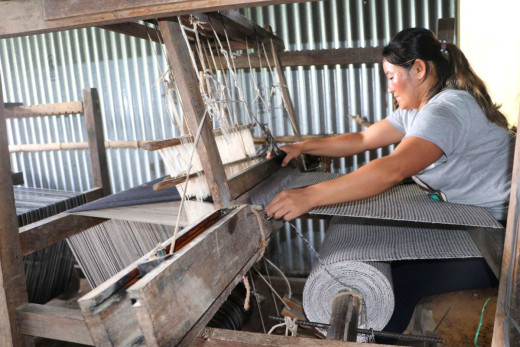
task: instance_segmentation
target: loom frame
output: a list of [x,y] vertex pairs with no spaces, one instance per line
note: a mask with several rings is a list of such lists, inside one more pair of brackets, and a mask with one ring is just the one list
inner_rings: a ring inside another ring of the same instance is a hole
[[[85,5],[86,1],[82,1],[82,6],[73,7],[60,4],[62,8],[55,8],[57,0],[32,0],[22,2],[16,1],[0,2],[0,38],[12,37],[44,32],[91,26],[112,26],[113,30],[126,33],[135,32],[139,35],[139,28],[127,23],[135,20],[164,17],[193,12],[201,12],[244,7],[243,1],[234,0],[208,1],[197,0],[189,1],[168,1],[152,0],[142,1],[147,6],[137,6],[134,1],[127,0],[116,2],[106,0],[90,7]],[[75,335],[80,334],[82,339],[63,333],[61,337],[67,341],[88,343],[88,329],[75,310],[57,309],[51,312],[51,309],[27,304],[25,284],[18,274],[23,272],[20,261],[22,252],[21,239],[18,233],[11,186],[11,173],[9,164],[0,166],[0,193],[6,198],[0,202],[0,253],[1,281],[4,285],[0,301],[1,311],[6,313],[0,317],[0,329],[9,333],[0,338],[1,345],[32,345],[32,338],[24,335],[41,336],[36,331],[38,327],[42,333],[55,326],[68,326],[77,328]],[[493,338],[493,346],[499,346],[504,342],[503,330],[505,311],[512,307],[504,307],[505,293],[505,279],[511,258],[515,266],[512,270],[514,279],[513,288],[513,297],[518,299],[520,287],[520,269],[518,265],[518,252],[514,251],[519,248],[520,241],[512,245],[514,231],[519,222],[518,213],[519,208],[517,198],[520,187],[518,183],[520,168],[518,157],[520,150],[520,142],[517,137],[515,160],[508,226],[506,230],[506,245],[504,252],[498,305]],[[311,51],[304,54],[298,52],[288,52],[279,54],[281,60],[286,66],[343,63],[367,63],[379,61],[380,48]],[[253,340],[274,343],[275,339],[282,345],[287,342],[283,337],[255,337],[251,334],[236,332],[222,332],[217,329],[210,329],[206,336],[238,344],[249,342]],[[6,111],[0,89],[0,160],[4,163],[9,163],[7,140],[7,130],[5,124]],[[263,0],[248,2],[247,6],[267,5],[303,1]],[[515,319],[520,317],[517,307],[513,307]],[[77,221],[70,225],[81,230]],[[320,341],[312,340],[313,345],[321,345]],[[40,227],[44,229],[52,226],[48,224]],[[305,340],[297,344],[306,345]],[[326,341],[326,345],[336,342]],[[14,319],[17,310],[18,320]],[[341,342],[342,346],[349,345]],[[225,188],[220,189],[225,193]]]

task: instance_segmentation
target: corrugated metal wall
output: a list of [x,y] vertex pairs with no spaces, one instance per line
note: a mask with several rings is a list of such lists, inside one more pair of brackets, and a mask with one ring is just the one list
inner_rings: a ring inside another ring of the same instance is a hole
[[[104,116],[103,126],[106,140],[148,140],[168,138],[177,135],[166,113],[164,90],[159,80],[165,65],[165,55],[159,45],[96,28],[89,28],[24,37],[0,40],[2,86],[5,102],[22,102],[26,105],[81,100],[83,87],[94,87],[98,89]],[[284,40],[287,50],[380,46],[386,44],[393,35],[405,27],[420,26],[434,29],[437,18],[456,17],[456,0],[326,0],[314,2],[244,9],[240,11],[262,26],[269,24],[277,35]],[[379,64],[364,65],[358,66],[319,66],[286,68],[286,76],[303,134],[338,133],[361,130],[359,126],[344,116],[359,114],[373,122],[384,118],[391,109],[391,98],[386,92],[386,81]],[[80,191],[93,187],[86,151],[62,151],[57,152],[13,153],[10,160],[14,171],[24,171],[26,186]],[[8,120],[9,144],[87,141],[83,118],[78,115],[70,117],[47,117],[39,119]],[[124,190],[166,174],[157,154],[135,149],[108,149],[109,171],[113,192]],[[277,234],[277,244],[283,246],[271,251],[286,271],[307,273],[312,259],[305,250],[303,241],[295,238],[287,225],[285,232]],[[275,136],[293,133],[276,97],[271,102],[275,109],[269,120],[258,103],[257,111],[260,119],[270,124]],[[324,234],[324,223],[298,220],[295,225],[304,230],[312,244],[320,244]],[[343,172],[354,169],[381,153],[377,151],[334,162],[334,170]],[[265,71],[256,70],[253,75],[248,71],[240,71],[241,81],[251,81],[254,76],[257,85],[263,85],[264,96],[270,94],[270,75]],[[251,101],[256,97],[251,87],[247,94]]]

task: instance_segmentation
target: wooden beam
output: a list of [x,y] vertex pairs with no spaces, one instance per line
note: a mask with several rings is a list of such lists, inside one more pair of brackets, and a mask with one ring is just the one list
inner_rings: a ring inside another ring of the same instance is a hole
[[229,188],[231,200],[235,200],[239,197],[264,180],[275,172],[280,169],[281,161],[275,158],[271,158],[263,161],[230,178],[227,183]]
[[17,1],[0,1],[0,38],[14,37],[45,32],[129,22],[148,19],[163,18],[193,13],[202,13],[212,11],[227,10],[240,8],[272,5],[279,4],[304,2],[304,0],[254,0],[245,2],[241,0],[143,0],[139,1],[131,0],[122,0],[118,1],[108,0],[93,1],[89,0],[70,0],[66,2],[62,0],[19,0]]
[[51,245],[59,241],[76,234],[101,223],[107,220],[103,218],[97,218],[71,214],[65,213],[61,213],[27,225],[20,228],[19,241],[21,245],[21,251],[23,256],[27,255]]
[[[382,47],[368,47],[364,48],[345,48],[331,49],[277,52],[282,66],[286,67],[301,66],[321,66],[325,65],[372,64],[381,62],[382,51]],[[249,61],[247,55],[242,55],[235,57],[234,62],[236,68],[241,69],[267,67],[267,62],[263,56],[261,63],[257,54],[250,54]],[[274,60],[269,56],[269,64],[274,67]],[[249,63],[250,59],[251,65]]]
[[126,23],[121,23],[109,25],[100,26],[100,28],[122,34],[139,38],[152,41],[158,43],[162,43],[162,39],[159,31],[154,28],[146,26],[142,24],[131,22]]
[[226,10],[222,11],[209,13],[209,15],[217,19],[223,19],[226,28],[233,27],[248,37],[248,42],[254,46],[256,43],[256,39],[269,45],[271,41],[278,50],[284,50],[284,44],[283,40],[275,35],[272,31],[264,29],[252,21],[248,19],[235,10]]
[[205,105],[200,92],[197,76],[190,64],[185,64],[191,59],[185,42],[182,35],[182,29],[179,23],[164,20],[160,20],[159,25],[166,49],[170,66],[175,77],[186,122],[193,136],[198,133],[200,126],[201,128],[200,137],[196,147],[213,200],[217,207],[228,206],[230,201],[229,192],[226,183],[227,179],[219,152],[214,138],[210,121],[205,121],[203,117],[206,117]]
[[520,249],[520,184],[520,137],[516,136],[516,140],[512,176],[512,182],[503,254],[496,310],[492,342],[492,347],[500,347],[506,345],[505,341],[509,341],[513,346],[519,339],[515,327],[511,320],[520,321],[520,283],[520,263],[519,259]]
[[37,337],[41,337],[50,339],[75,343],[94,346],[94,344],[84,319],[79,309],[72,309],[47,305],[43,305],[28,303],[16,308],[16,316],[17,326],[20,334]]
[[86,125],[92,174],[93,174],[93,182],[95,187],[101,187],[103,191],[103,196],[107,196],[111,193],[111,189],[104,141],[103,124],[102,119],[101,108],[98,94],[96,88],[87,88],[83,90],[83,97],[84,113]]
[[359,293],[347,292],[339,292],[334,298],[332,304],[332,309],[330,321],[330,327],[327,332],[326,340],[348,341],[355,342],[357,337],[358,319],[361,307],[361,299]]
[[[287,111],[292,128],[294,134],[300,143],[302,139],[299,127],[298,120],[292,101],[292,100],[287,83],[280,58],[279,59],[278,53],[273,41],[270,41],[270,49],[274,59],[276,72],[277,70],[278,79],[281,89],[283,102]],[[272,32],[272,30],[268,25],[267,30],[268,32]]]
[[28,301],[26,282],[21,247],[18,232],[18,222],[12,185],[12,174],[8,149],[8,142],[6,121],[2,90],[0,85],[0,198],[0,318],[0,346],[21,346],[34,345],[32,339],[23,337],[17,330],[14,313],[16,308]]
[[[135,302],[134,306],[137,318],[146,343],[151,346],[174,345],[186,346],[200,333],[224,301],[263,251],[263,245],[273,231],[265,219],[265,214],[260,212],[258,219],[247,204],[231,210],[224,217],[185,247],[175,253],[174,257],[165,261],[133,285],[127,291]],[[242,242],[247,238],[248,242]]]
[[49,104],[26,106],[15,106],[9,107],[5,109],[5,114],[6,118],[10,119],[17,118],[23,118],[36,117],[58,115],[65,115],[83,113],[83,103],[79,101],[77,102],[68,102]]
[[[340,347],[349,347],[372,346],[372,344],[362,344],[355,342],[349,342],[326,340],[315,338],[303,337],[295,336],[269,335],[258,333],[210,328],[205,328],[201,335],[194,340],[190,346],[197,347],[211,347],[216,346],[220,347],[269,346],[287,346]],[[383,347],[384,345],[377,344],[378,347]]]

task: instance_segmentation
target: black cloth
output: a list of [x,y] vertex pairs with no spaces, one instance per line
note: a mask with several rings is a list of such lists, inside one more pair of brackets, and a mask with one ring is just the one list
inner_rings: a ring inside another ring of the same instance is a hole
[[160,182],[165,178],[159,178],[135,187],[115,194],[110,195],[81,206],[68,211],[69,212],[77,212],[93,210],[99,210],[109,208],[127,206],[131,206],[164,202],[175,201],[180,201],[181,198],[176,187],[175,186],[156,191],[153,190],[153,184]]

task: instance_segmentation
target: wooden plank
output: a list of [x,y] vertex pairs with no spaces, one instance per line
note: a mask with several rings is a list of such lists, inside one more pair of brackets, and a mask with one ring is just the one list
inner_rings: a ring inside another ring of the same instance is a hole
[[258,333],[210,328],[205,328],[201,335],[194,340],[190,346],[197,347],[209,347],[213,346],[224,347],[255,346],[308,346],[319,347],[323,346],[332,347],[367,347],[374,346],[383,347],[389,345],[377,344],[336,341],[313,338],[293,336],[269,335]]
[[350,292],[340,292],[334,298],[332,304],[332,309],[330,321],[330,326],[327,332],[326,340],[351,341],[355,342],[357,337],[358,319],[361,301],[358,293],[354,294]]
[[20,334],[76,343],[93,346],[94,344],[80,310],[47,305],[43,305],[28,303],[16,309],[16,316],[17,326]]
[[75,102],[68,102],[49,104],[38,105],[24,106],[16,106],[10,107],[5,109],[6,114],[6,118],[10,119],[48,116],[57,115],[67,115],[74,114],[83,113],[83,103],[79,101]]
[[18,224],[12,182],[12,174],[8,149],[8,142],[6,121],[2,89],[0,85],[0,198],[0,312],[0,346],[13,346],[33,345],[32,338],[25,338],[17,331],[14,312],[16,308],[28,301],[22,254],[18,232]]
[[500,275],[500,269],[502,262],[504,243],[505,233],[505,229],[477,228],[470,228],[468,233],[491,269],[498,279]]
[[94,186],[103,188],[103,196],[108,196],[111,192],[110,180],[108,173],[108,169],[104,139],[102,116],[98,93],[95,88],[87,88],[83,90],[84,106],[84,113],[87,131],[91,167],[93,178]]
[[138,23],[129,22],[127,23],[122,23],[114,24],[110,25],[100,26],[100,28],[122,34],[139,38],[152,41],[157,43],[161,43],[163,42],[159,31],[154,28],[143,25]]
[[272,230],[267,221],[261,215],[259,221],[249,205],[241,205],[231,211],[189,244],[129,288],[128,292],[135,302],[134,307],[147,346],[176,345],[187,345],[199,334],[238,282],[256,260],[259,252],[262,252],[262,239],[268,238]]
[[0,1],[0,38],[12,37],[75,28],[97,26],[158,18],[164,18],[186,14],[251,7],[272,5],[276,4],[304,2],[304,0],[254,0],[245,2],[241,0],[145,0],[141,1],[129,0],[114,1],[110,0],[95,1],[87,0],[70,0],[66,2],[62,0],[25,0],[23,1]]
[[137,266],[138,260],[121,271],[110,279],[94,289],[78,300],[81,312],[84,318],[93,341],[96,346],[119,346],[142,345],[142,334],[140,330],[133,310],[131,301],[126,291],[127,287],[136,281],[138,274]]
[[275,158],[271,158],[254,165],[242,172],[230,178],[227,182],[229,188],[231,200],[235,200],[242,195],[274,173],[280,168],[280,160]]
[[192,135],[196,135],[202,122],[203,122],[199,140],[196,147],[213,200],[217,207],[228,206],[230,201],[229,192],[226,183],[227,178],[217,146],[213,135],[210,121],[203,121],[206,115],[204,102],[200,93],[197,77],[195,72],[190,64],[185,64],[190,60],[190,56],[182,35],[182,30],[179,23],[161,20],[159,25],[166,49],[171,68],[175,77],[186,121]]
[[[302,140],[302,138],[299,127],[298,120],[292,101],[292,100],[285,77],[281,61],[278,55],[277,49],[275,46],[273,40],[270,43],[271,54],[273,55],[273,60],[274,60],[279,82],[281,89],[284,104],[287,111],[294,135],[300,143]],[[268,25],[267,31],[271,32],[272,30]]]
[[[327,49],[317,50],[291,51],[277,52],[283,67],[306,66],[321,66],[326,65],[371,64],[380,63],[382,55],[382,47],[367,47],[365,48],[349,48]],[[236,68],[240,69],[267,67],[267,61],[263,55],[261,63],[257,54],[250,54],[248,59],[247,55],[240,55],[235,57],[234,62]],[[269,64],[274,67],[274,61],[272,57],[269,57]]]
[[[519,203],[520,191],[520,136],[516,137],[513,171],[512,172],[512,182],[504,246],[501,270],[499,280],[499,286],[494,325],[492,342],[492,346],[499,347],[506,345],[506,337],[512,343],[518,341],[518,338],[511,340],[509,334],[515,329],[509,319],[520,321],[519,303],[520,299],[520,262],[519,258],[520,250],[520,240],[519,236],[520,226],[520,207]],[[508,329],[504,329],[507,323]]]
[[19,229],[19,242],[21,245],[21,251],[23,256],[27,255],[44,248],[68,237],[72,236],[89,228],[108,220],[103,218],[97,218],[64,213],[59,214],[52,216],[31,224],[24,226]]
[[[112,346],[143,345],[143,337],[135,316],[132,302],[127,292],[127,288],[139,280],[138,264],[149,259],[149,254],[146,254],[102,284],[91,291],[78,300],[79,305],[86,322],[95,345],[106,346]],[[189,228],[183,230],[181,235],[177,239],[175,250],[177,251],[188,244],[192,239],[218,221],[219,211],[218,211],[194,224]],[[162,243],[162,247],[168,252],[171,245],[171,239]]]
[[261,27],[252,21],[248,19],[235,10],[224,10],[222,11],[209,13],[209,16],[218,19],[222,19],[226,28],[236,28],[243,35],[247,35],[249,43],[255,45],[257,39],[268,44],[273,41],[274,46],[279,50],[284,50],[284,44],[283,40],[272,33],[272,32]]

